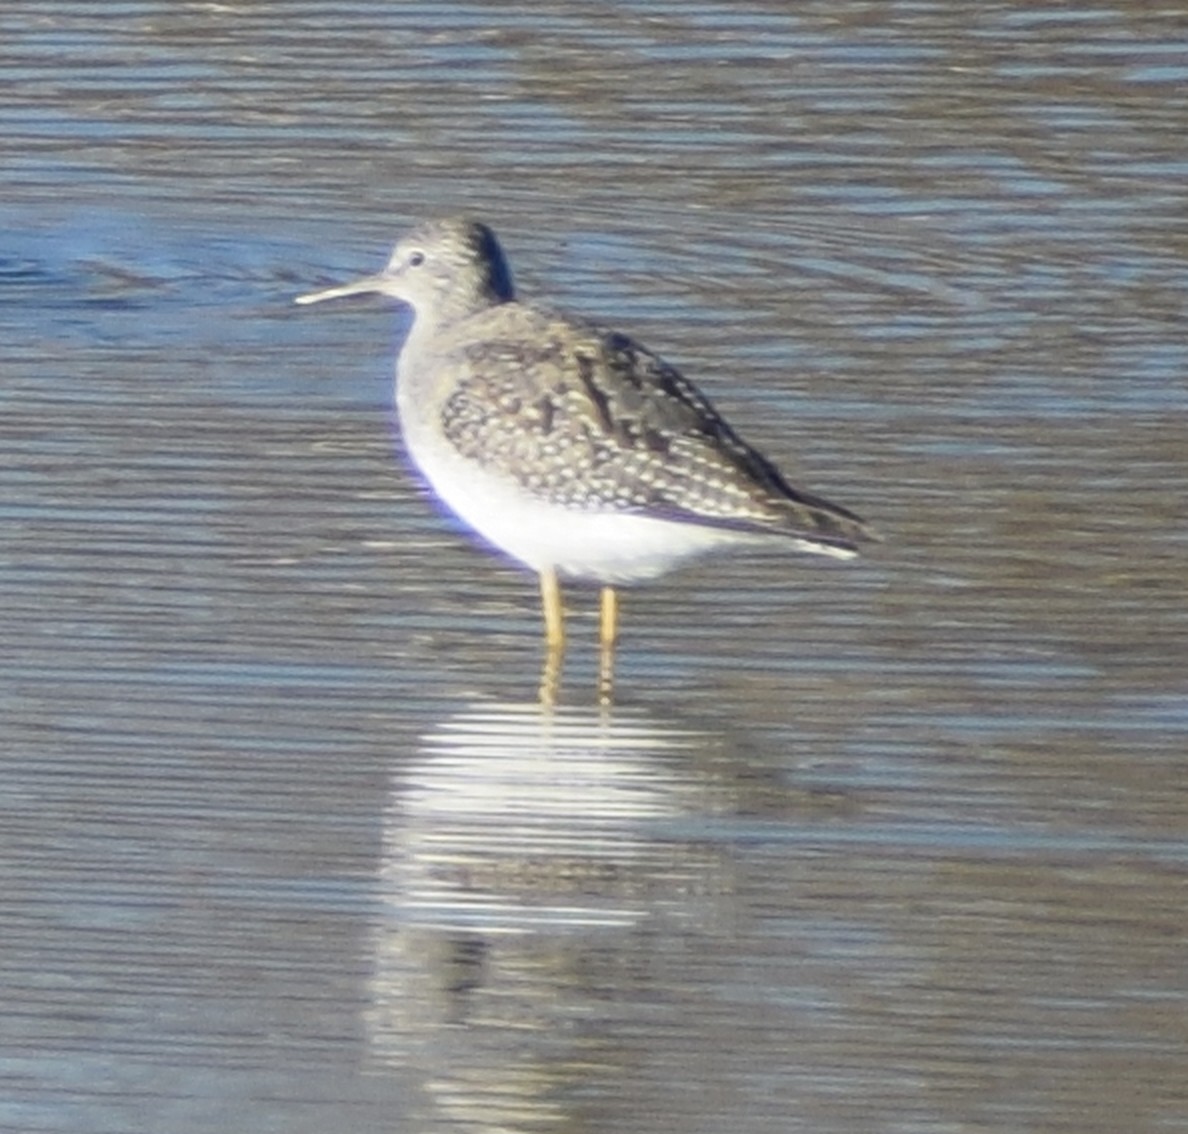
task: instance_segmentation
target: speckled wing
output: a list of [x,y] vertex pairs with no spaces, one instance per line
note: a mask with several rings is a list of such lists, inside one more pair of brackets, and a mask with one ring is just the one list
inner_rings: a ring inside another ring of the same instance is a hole
[[548,334],[488,339],[458,346],[453,361],[455,385],[443,408],[444,435],[460,453],[491,471],[506,475],[543,500],[572,509],[620,511],[741,530],[788,535],[844,550],[872,537],[856,515],[791,487],[771,463],[740,439],[706,399],[680,372],[624,335],[572,320],[554,320]]

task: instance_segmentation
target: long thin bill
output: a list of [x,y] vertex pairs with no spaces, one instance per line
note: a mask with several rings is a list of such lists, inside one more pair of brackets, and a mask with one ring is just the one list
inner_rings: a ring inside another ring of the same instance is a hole
[[311,304],[331,299],[358,294],[380,292],[384,291],[384,279],[382,275],[373,275],[323,290],[298,296],[294,300],[295,304],[304,305]]

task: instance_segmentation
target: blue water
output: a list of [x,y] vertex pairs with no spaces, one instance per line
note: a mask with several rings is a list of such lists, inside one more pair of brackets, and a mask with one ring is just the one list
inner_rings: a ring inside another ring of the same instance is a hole
[[[1160,9],[901,3],[535,5],[183,5],[143,2],[14,6],[0,14],[10,85],[0,137],[0,707],[2,711],[0,1127],[43,1132],[388,1129],[702,1131],[1186,1130],[1183,954],[1186,805],[1183,250],[1183,21]],[[575,587],[560,711],[533,708],[541,664],[535,582],[474,544],[410,472],[390,416],[391,363],[407,321],[377,301],[300,310],[294,294],[380,267],[396,234],[418,215],[478,213],[503,237],[521,290],[629,329],[698,381],[745,435],[802,482],[868,515],[887,540],[856,565],[754,557],[712,563],[627,595],[613,709],[595,707],[594,596]]]

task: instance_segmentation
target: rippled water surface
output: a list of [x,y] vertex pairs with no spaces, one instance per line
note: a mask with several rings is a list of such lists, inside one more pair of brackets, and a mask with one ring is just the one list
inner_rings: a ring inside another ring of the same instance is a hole
[[[1074,1131],[1078,1134],[1188,1131],[1188,539],[1185,514],[1188,53],[1174,4],[756,3],[86,3],[61,0],[0,11],[0,622],[1,1128],[43,1132],[370,1131]],[[626,595],[615,707],[595,707],[594,595],[571,590],[571,649],[556,712],[534,705],[541,663],[535,582],[484,551],[434,506],[407,464],[389,410],[391,361],[407,323],[377,301],[296,309],[293,294],[379,267],[395,234],[416,217],[463,211],[500,231],[523,290],[629,329],[700,383],[745,435],[803,483],[867,515],[887,539],[856,564],[745,556],[707,564]]]

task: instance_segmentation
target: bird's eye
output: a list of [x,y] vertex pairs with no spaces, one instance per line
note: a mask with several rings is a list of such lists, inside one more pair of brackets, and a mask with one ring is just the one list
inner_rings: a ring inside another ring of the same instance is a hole
[[417,251],[410,254],[408,261],[409,267],[419,267],[424,263],[425,257],[423,253],[419,251]]

